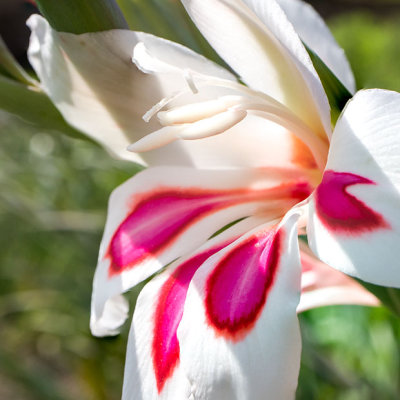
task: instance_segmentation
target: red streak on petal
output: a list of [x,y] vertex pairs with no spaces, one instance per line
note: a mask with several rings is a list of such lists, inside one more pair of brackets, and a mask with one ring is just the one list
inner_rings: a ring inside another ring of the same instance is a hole
[[211,256],[229,244],[233,239],[231,241],[203,252],[188,260],[178,267],[163,285],[160,291],[158,300],[154,317],[154,329],[152,345],[152,357],[158,392],[161,392],[168,378],[170,378],[178,364],[180,352],[179,343],[177,337],[177,329],[182,318],[184,305],[189,285],[195,273],[202,264]]
[[197,189],[177,188],[160,189],[134,198],[132,204],[132,210],[122,222],[114,234],[104,258],[110,258],[109,277],[119,274],[123,271],[134,267],[150,257],[154,257],[175,241],[190,227],[203,218],[220,210],[240,204],[248,203],[265,199],[267,205],[268,200],[288,199],[294,203],[302,200],[310,195],[312,188],[308,182],[299,180],[262,190],[251,190],[247,189],[226,191],[202,191]]
[[348,193],[347,188],[353,185],[360,184],[375,185],[375,182],[361,176],[350,173],[336,172],[328,169],[324,174],[322,181],[316,190],[316,195],[315,200],[317,213],[322,223],[330,230],[339,234],[356,235],[375,230],[390,227],[381,215],[370,208],[354,196]]
[[253,327],[261,313],[269,292],[273,286],[279,265],[283,234],[281,230],[271,230],[251,237],[230,251],[217,265],[207,281],[205,304],[208,323],[215,329],[218,334],[233,341],[242,340]]

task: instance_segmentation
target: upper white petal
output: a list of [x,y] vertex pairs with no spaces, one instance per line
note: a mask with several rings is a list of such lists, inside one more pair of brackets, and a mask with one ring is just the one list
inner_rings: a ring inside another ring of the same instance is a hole
[[311,5],[301,0],[277,0],[287,16],[289,20],[293,25],[297,33],[307,46],[317,54],[351,93],[355,92],[355,79],[349,63],[342,48],[338,46],[336,41],[324,21]]
[[202,75],[209,76],[236,81],[235,76],[223,68],[184,46],[152,35],[141,32],[137,32],[138,44],[133,54],[133,59],[139,68],[146,72],[171,73],[177,72],[181,74],[183,70]]
[[188,12],[200,30],[210,43],[228,64],[240,75],[244,82],[254,89],[262,91],[273,97],[287,106],[308,124],[319,135],[330,134],[330,119],[329,104],[318,76],[307,53],[298,36],[282,10],[275,1],[246,1],[248,7],[240,0],[182,0]]
[[[59,33],[51,29],[47,22],[40,16],[33,16],[29,21],[32,32],[29,58],[41,80],[41,85],[69,123],[98,141],[112,153],[123,158],[154,165],[180,165],[204,168],[261,167],[286,164],[291,159],[290,142],[284,129],[261,118],[250,116],[221,135],[194,141],[178,140],[160,149],[153,150],[139,156],[126,150],[131,143],[162,127],[155,117],[146,122],[141,117],[165,98],[166,109],[180,105],[215,99],[225,95],[241,95],[242,86],[234,82],[234,76],[222,68],[180,45],[146,34],[119,30],[79,35]],[[130,61],[134,47],[139,44],[144,48],[144,55],[135,57],[135,62],[150,73],[143,73]],[[189,86],[192,77],[194,85],[212,80],[210,84],[194,94]],[[278,158],[277,143],[284,144]],[[175,99],[177,93],[184,93]],[[173,100],[168,105],[168,97]],[[234,86],[226,89],[227,84]]]
[[[161,127],[155,118],[147,123],[142,118],[144,114],[163,98],[188,89],[188,85],[184,77],[185,70],[212,74],[220,78],[235,79],[229,72],[184,47],[150,35],[123,30],[116,30],[78,35],[55,32],[44,18],[34,14],[27,22],[32,31],[29,52],[29,59],[40,79],[42,87],[62,114],[68,123],[85,133],[108,149],[111,153],[124,159],[155,165],[173,164],[178,165],[197,165],[202,163],[203,150],[185,149],[184,142],[173,143],[166,148],[150,152],[143,157],[126,150],[129,145],[147,134]],[[163,71],[157,75],[143,73],[131,61],[134,47],[139,43],[145,43],[164,65],[171,63],[170,71]],[[214,152],[220,152],[220,146],[214,147]]]

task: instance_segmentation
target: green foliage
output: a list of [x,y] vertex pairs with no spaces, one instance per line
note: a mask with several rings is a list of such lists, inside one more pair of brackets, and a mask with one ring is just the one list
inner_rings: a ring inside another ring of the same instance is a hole
[[0,398],[10,400],[116,400],[120,398],[128,324],[120,337],[112,339],[95,339],[89,332],[89,319],[91,287],[99,244],[105,219],[108,196],[114,188],[139,170],[134,164],[112,160],[101,148],[91,143],[40,130],[10,115],[0,112],[0,184],[2,188],[0,198],[0,327]]
[[[115,400],[120,399],[129,320],[118,338],[96,339],[90,336],[89,321],[91,285],[110,192],[138,170],[135,165],[113,160],[100,148],[87,141],[78,141],[49,131],[54,129],[63,130],[65,122],[54,108],[50,108],[44,95],[13,80],[13,76],[0,77],[0,106],[13,113],[13,108],[22,104],[28,124],[10,114],[0,113],[0,186],[0,266],[0,398],[10,400]],[[371,399],[394,400],[400,398],[400,322],[384,308],[373,308],[337,306],[308,311],[301,316],[304,351],[297,400],[358,400]],[[344,16],[333,20],[334,32],[347,51],[360,86],[385,87],[400,90],[400,61],[396,39],[400,34],[397,20],[376,23],[371,16]],[[212,54],[186,17],[174,18],[175,8],[181,5],[175,0],[118,0],[131,27],[152,32],[183,43],[204,54]],[[66,4],[84,7],[88,4],[105,5],[104,1],[85,2],[81,0],[40,0],[43,11],[52,14],[52,22],[58,29],[77,32],[100,29],[96,18],[83,21],[92,29],[82,28],[82,20],[73,9],[64,14]],[[138,291],[136,287],[128,296],[134,305]],[[154,15],[145,23],[145,16]]]
[[400,325],[399,320],[383,308],[366,308],[358,306],[332,306],[317,309],[303,313],[300,318],[303,343],[302,364],[297,395],[297,399],[346,400],[359,400],[370,399],[395,400],[400,397],[400,345],[399,341]]
[[79,137],[83,138],[83,135],[66,123],[62,116],[47,96],[37,86],[28,86],[24,84],[0,75],[0,109],[19,116],[26,121],[35,125],[38,129],[55,130],[74,137]]
[[398,42],[396,38],[400,37],[400,26],[399,22],[400,8],[399,13],[390,17],[379,19],[371,13],[359,13],[345,14],[336,18],[330,23],[335,36],[340,44],[344,49],[354,70],[358,88],[372,88],[376,87],[400,91],[400,50]]
[[179,0],[117,0],[128,22],[129,26],[132,30],[147,32],[172,41],[182,44],[203,55],[209,59],[227,67],[217,54],[204,38],[193,23]]
[[374,294],[381,302],[386,307],[396,316],[400,318],[400,289],[379,286],[366,282],[360,281],[362,280],[357,280],[360,284],[364,286],[367,290]]
[[115,29],[126,29],[127,25],[123,15],[117,4],[114,0],[36,0],[40,10],[55,30],[78,34],[88,32],[94,32]]
[[0,75],[2,75],[10,78],[27,85],[32,85],[33,81],[30,77],[25,71],[18,63],[14,57],[9,51],[0,35]]
[[347,102],[347,101],[351,99],[352,95],[344,86],[340,81],[334,74],[325,64],[319,57],[316,53],[306,46],[305,46],[307,50],[315,68],[320,78],[325,91],[326,92],[331,109],[331,115],[332,123],[335,124],[340,114]]

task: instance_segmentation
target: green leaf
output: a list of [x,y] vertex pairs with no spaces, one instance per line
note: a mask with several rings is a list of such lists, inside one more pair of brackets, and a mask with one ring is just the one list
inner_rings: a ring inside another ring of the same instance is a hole
[[39,9],[55,30],[77,34],[102,31],[114,29],[127,29],[128,27],[125,19],[115,0],[36,0]]
[[369,283],[356,279],[359,283],[376,296],[382,303],[385,306],[391,311],[398,317],[400,317],[400,289],[393,288],[380,286]]
[[341,82],[336,76],[326,65],[319,57],[318,55],[309,48],[303,43],[320,78],[323,86],[328,98],[331,108],[331,119],[333,124],[335,124],[341,112],[346,104],[352,97],[352,95]]
[[36,125],[38,128],[48,130],[55,130],[73,137],[85,138],[87,137],[67,124],[59,112],[47,96],[39,89],[35,87],[25,85],[0,75],[0,108],[10,113],[17,115],[26,121]]
[[226,65],[208,43],[199,31],[186,12],[182,4],[179,0],[117,0],[128,22],[130,29],[138,31],[143,31],[184,45],[212,60],[226,67]]
[[35,82],[25,71],[19,64],[12,54],[11,54],[2,38],[0,36],[0,74],[7,76],[22,83],[26,84],[31,85]]

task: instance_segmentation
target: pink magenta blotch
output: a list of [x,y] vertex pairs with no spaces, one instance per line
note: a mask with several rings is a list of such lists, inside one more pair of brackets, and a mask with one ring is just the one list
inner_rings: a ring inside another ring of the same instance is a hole
[[173,242],[187,229],[194,223],[210,214],[229,207],[248,202],[259,201],[266,199],[288,199],[296,202],[305,199],[311,192],[311,188],[307,181],[293,181],[278,186],[262,190],[255,190],[205,191],[183,188],[169,188],[164,191],[156,191],[148,193],[133,205],[133,209],[119,226],[112,238],[105,257],[110,259],[109,276],[111,277],[133,267],[143,261],[146,257],[155,256],[167,246]]
[[230,243],[226,243],[203,252],[189,259],[178,267],[162,286],[159,295],[154,316],[154,329],[152,345],[152,357],[158,392],[161,392],[168,378],[172,376],[173,372],[178,364],[180,351],[177,335],[177,329],[182,318],[184,305],[189,285],[195,273],[202,264],[211,256]]
[[316,190],[315,201],[317,214],[323,224],[330,230],[340,234],[356,235],[382,228],[388,228],[389,226],[382,216],[367,206],[360,200],[348,193],[347,188],[353,185],[360,184],[375,185],[375,182],[361,176],[350,173],[338,172],[327,170],[324,174],[322,181]]
[[269,293],[274,283],[280,260],[281,245],[284,233],[280,230],[273,229],[251,237],[227,253],[223,259],[218,263],[207,281],[205,303],[208,322],[219,334],[234,341],[241,340],[252,328],[260,315]]

